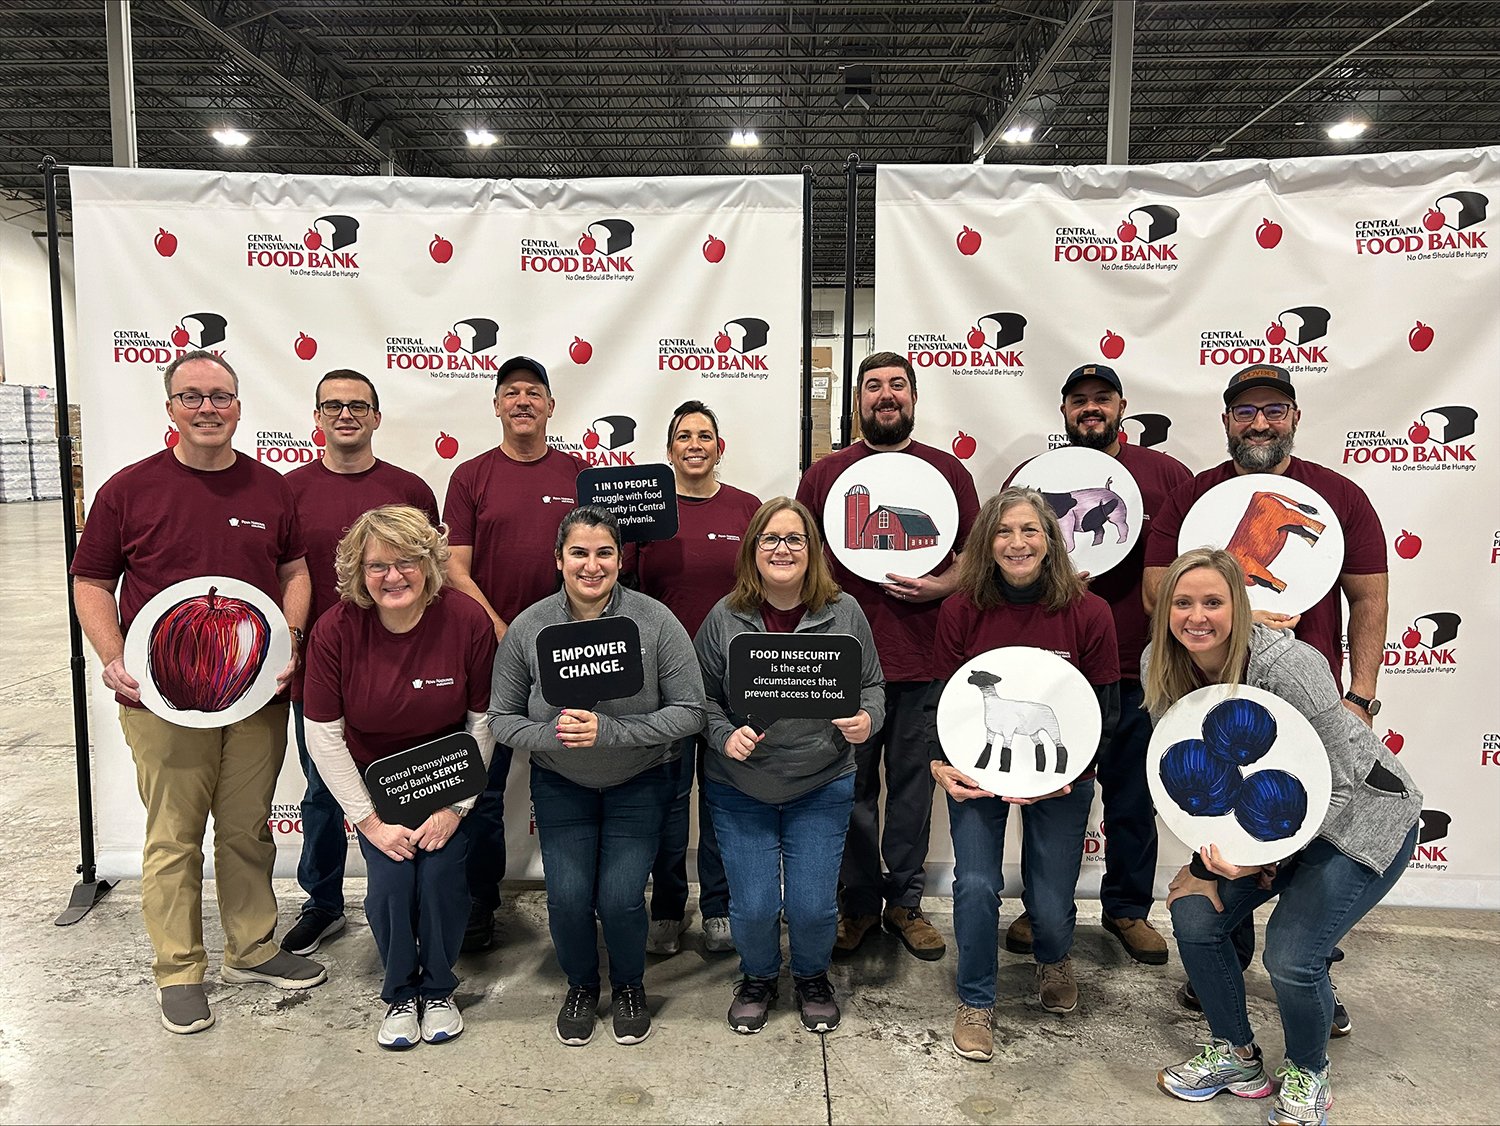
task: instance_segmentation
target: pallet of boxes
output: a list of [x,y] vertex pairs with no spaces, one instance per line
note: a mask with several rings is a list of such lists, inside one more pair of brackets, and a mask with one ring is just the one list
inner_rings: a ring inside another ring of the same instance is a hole
[[59,471],[57,438],[54,426],[55,412],[55,396],[49,387],[17,384],[0,384],[0,502],[51,500],[60,498],[62,488]]

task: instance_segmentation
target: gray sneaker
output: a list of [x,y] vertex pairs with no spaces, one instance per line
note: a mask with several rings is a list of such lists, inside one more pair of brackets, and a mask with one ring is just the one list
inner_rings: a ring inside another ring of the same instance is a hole
[[282,950],[254,968],[244,968],[224,965],[219,978],[223,983],[244,984],[264,983],[290,990],[311,989],[327,980],[327,971],[319,962]]
[[208,1004],[202,983],[192,983],[158,988],[158,999],[161,1010],[161,1022],[168,1031],[178,1034],[191,1034],[205,1030],[214,1024],[215,1017]]
[[1165,1093],[1187,1101],[1206,1101],[1224,1090],[1243,1098],[1262,1098],[1271,1093],[1272,1085],[1266,1074],[1260,1049],[1256,1047],[1250,1060],[1240,1058],[1227,1040],[1215,1039],[1189,1060],[1165,1068],[1158,1073],[1157,1086]]
[[1275,1075],[1282,1081],[1276,1102],[1268,1117],[1269,1126],[1325,1126],[1333,1100],[1327,1067],[1318,1072],[1300,1069],[1288,1059]]
[[734,997],[727,1015],[729,1025],[735,1032],[748,1035],[760,1032],[765,1027],[770,1009],[778,996],[778,983],[776,978],[761,979],[746,976],[735,986]]
[[679,952],[681,948],[680,938],[687,926],[687,919],[650,920],[646,945],[646,953],[657,955],[673,955]]
[[381,1048],[392,1051],[404,1051],[415,1047],[422,1039],[420,1031],[419,1002],[415,996],[390,1004],[377,1032],[377,1043]]
[[808,978],[794,978],[794,989],[803,1026],[808,1032],[827,1033],[837,1029],[841,1019],[841,1010],[835,998],[834,989],[825,972]]
[[729,919],[723,916],[716,916],[703,919],[704,951],[715,953],[723,953],[734,952],[736,948]]

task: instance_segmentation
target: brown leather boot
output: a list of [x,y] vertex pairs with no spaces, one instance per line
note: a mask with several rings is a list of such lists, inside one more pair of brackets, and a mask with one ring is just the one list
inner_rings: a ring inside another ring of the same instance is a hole
[[878,915],[867,915],[851,916],[839,915],[833,954],[837,956],[846,956],[853,953],[865,940],[870,933],[875,930],[880,920]]
[[1162,965],[1168,961],[1168,949],[1165,939],[1147,920],[1134,918],[1116,919],[1104,914],[1102,921],[1104,929],[1117,936],[1126,952],[1137,962],[1152,965]]
[[1033,939],[1031,923],[1028,914],[1023,913],[1014,920],[1005,933],[1004,944],[1006,950],[1011,953],[1023,955],[1030,955],[1033,950]]
[[919,907],[891,906],[884,911],[883,922],[886,930],[898,936],[911,954],[920,959],[930,961],[941,959],[946,950],[946,942],[933,926]]

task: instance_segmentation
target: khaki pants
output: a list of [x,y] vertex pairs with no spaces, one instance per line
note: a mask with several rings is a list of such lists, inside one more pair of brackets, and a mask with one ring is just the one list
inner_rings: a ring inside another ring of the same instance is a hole
[[202,982],[207,966],[202,921],[203,844],[208,816],[213,813],[216,889],[225,939],[224,964],[241,968],[255,968],[280,950],[273,937],[277,921],[277,904],[271,882],[275,850],[267,821],[287,742],[288,704],[272,703],[246,719],[220,729],[199,730],[174,725],[143,709],[120,707],[120,723],[136,764],[139,790],[147,814],[142,873],[142,911],[155,956],[153,970],[158,987]]

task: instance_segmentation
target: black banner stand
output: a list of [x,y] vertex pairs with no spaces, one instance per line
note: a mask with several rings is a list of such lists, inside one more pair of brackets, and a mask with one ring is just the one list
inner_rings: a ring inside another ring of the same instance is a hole
[[850,154],[845,163],[845,245],[844,324],[842,365],[843,377],[843,396],[840,441],[832,448],[840,450],[849,446],[857,393],[854,383],[854,366],[853,359],[854,337],[853,333],[856,278],[857,211],[859,194],[858,179],[859,174],[873,175],[878,168],[878,164],[861,162],[857,154]]

